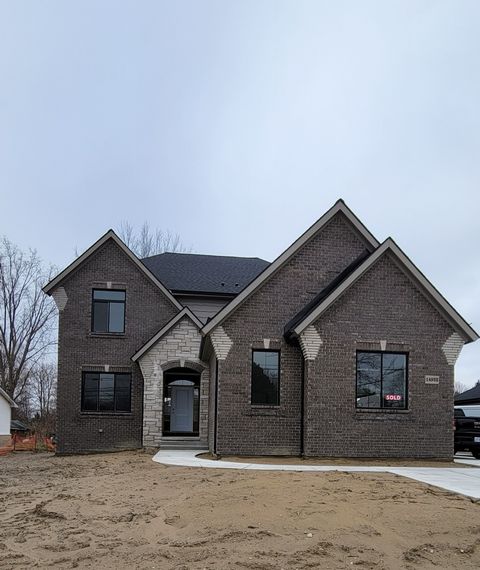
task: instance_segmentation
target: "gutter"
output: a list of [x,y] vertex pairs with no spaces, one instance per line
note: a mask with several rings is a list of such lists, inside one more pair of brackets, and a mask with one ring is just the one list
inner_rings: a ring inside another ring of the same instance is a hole
[[193,297],[216,298],[230,300],[236,297],[240,292],[226,292],[200,291],[180,290],[170,289],[171,293],[176,297]]

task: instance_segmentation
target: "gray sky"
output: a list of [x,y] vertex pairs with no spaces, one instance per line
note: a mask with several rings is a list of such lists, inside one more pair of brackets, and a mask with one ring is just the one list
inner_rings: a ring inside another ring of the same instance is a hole
[[[480,4],[477,0],[353,1],[179,1],[22,1],[0,0],[0,197],[2,232],[22,247],[35,246],[45,260],[62,267],[73,258],[75,246],[82,250],[123,219],[176,231],[195,252],[255,256],[272,260],[341,196],[381,241],[390,235],[475,328],[480,329],[480,192],[480,33]],[[457,379],[471,386],[480,376],[480,344],[466,346],[457,364]]]

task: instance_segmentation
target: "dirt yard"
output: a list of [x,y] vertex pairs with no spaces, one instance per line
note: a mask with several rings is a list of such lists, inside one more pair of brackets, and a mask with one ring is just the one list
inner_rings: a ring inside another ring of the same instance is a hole
[[177,569],[337,569],[480,569],[480,503],[389,474],[265,472],[187,469],[161,466],[142,453],[118,454],[61,458],[45,454],[21,454],[0,458],[0,568]]

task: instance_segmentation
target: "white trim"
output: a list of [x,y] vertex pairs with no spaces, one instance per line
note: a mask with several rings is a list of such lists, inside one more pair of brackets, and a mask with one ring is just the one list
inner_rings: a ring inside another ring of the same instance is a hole
[[188,307],[185,307],[176,315],[132,356],[131,360],[135,362],[144,354],[173,327],[185,316],[189,318],[197,327],[200,331],[202,324],[198,319],[191,311]]
[[1,396],[9,403],[12,408],[18,408],[18,406],[12,398],[1,388],[0,389],[0,396]]
[[389,238],[371,255],[342,283],[313,311],[302,321],[295,327],[294,332],[297,336],[311,324],[323,313],[349,288],[376,262],[382,255],[388,251],[394,254],[401,266],[409,272],[426,292],[429,298],[433,300],[441,310],[448,318],[467,338],[469,343],[476,340],[480,337],[475,331],[446,300],[411,261],[403,252],[391,238]]
[[164,294],[175,307],[180,310],[184,307],[175,299],[171,293],[155,276],[111,229],[98,240],[89,248],[46,285],[42,289],[44,293],[51,295],[52,292],[60,282],[76,269],[89,257],[111,238],[133,262]]
[[370,232],[345,204],[342,200],[338,200],[332,207],[273,262],[236,297],[215,315],[202,329],[202,333],[206,335],[210,332],[217,326],[263,283],[277,271],[283,265],[309,240],[334,217],[337,213],[342,212],[372,248],[377,248],[380,244]]

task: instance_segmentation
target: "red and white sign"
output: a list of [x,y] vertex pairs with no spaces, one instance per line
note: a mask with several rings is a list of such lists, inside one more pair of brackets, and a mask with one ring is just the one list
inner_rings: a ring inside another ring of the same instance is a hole
[[384,396],[387,401],[401,401],[402,399],[402,395],[394,394],[388,394]]

